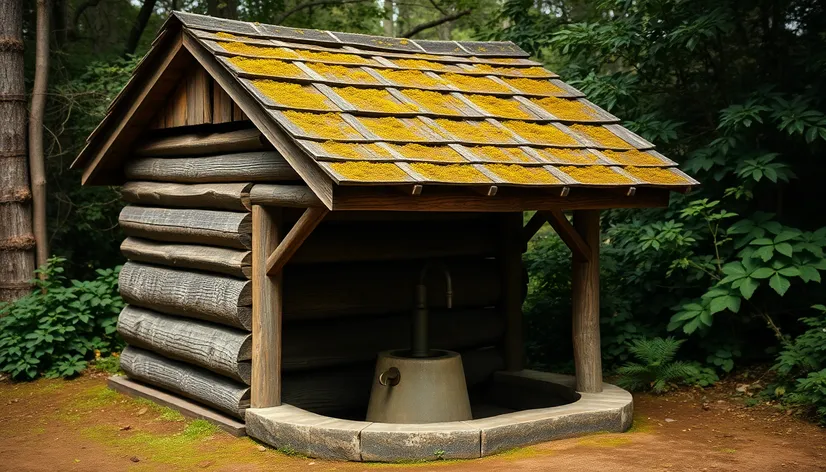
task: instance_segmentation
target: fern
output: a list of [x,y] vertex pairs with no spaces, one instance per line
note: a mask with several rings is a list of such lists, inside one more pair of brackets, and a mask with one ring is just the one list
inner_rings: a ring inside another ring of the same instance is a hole
[[696,374],[694,366],[680,361],[673,361],[683,341],[669,337],[665,339],[661,338],[647,339],[634,341],[629,349],[633,354],[638,362],[629,363],[619,368],[617,372],[620,376],[617,384],[629,390],[650,390],[656,393],[666,392],[670,386]]

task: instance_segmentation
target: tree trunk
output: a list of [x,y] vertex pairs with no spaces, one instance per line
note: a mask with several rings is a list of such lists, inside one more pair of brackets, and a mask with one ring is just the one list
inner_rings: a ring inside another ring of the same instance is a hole
[[36,242],[36,262],[38,266],[43,266],[47,261],[49,256],[47,231],[45,162],[43,137],[44,117],[47,94],[49,59],[49,30],[51,7],[50,0],[37,0],[36,63],[29,124],[29,161],[31,176],[31,185],[33,193],[33,218],[34,234]]
[[154,10],[156,0],[144,0],[143,4],[136,19],[125,48],[123,56],[127,56],[135,53],[141,37]]
[[34,267],[34,236],[32,232],[31,210],[29,202],[31,195],[29,184],[26,147],[26,123],[27,111],[25,94],[22,32],[23,0],[0,0],[0,115],[5,123],[0,127],[0,303],[15,300],[30,292],[30,285],[27,281],[32,277]]
[[207,5],[208,11],[208,15],[216,17],[231,19],[238,19],[238,0],[208,0]]

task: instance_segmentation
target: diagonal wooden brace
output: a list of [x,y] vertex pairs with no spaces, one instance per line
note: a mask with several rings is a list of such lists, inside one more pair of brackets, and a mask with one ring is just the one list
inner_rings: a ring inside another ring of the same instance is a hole
[[564,215],[561,210],[549,210],[541,212],[546,218],[556,232],[567,246],[571,249],[574,259],[582,261],[589,261],[591,257],[591,249],[579,233],[567,219]]
[[306,209],[302,215],[289,232],[273,252],[267,259],[267,275],[271,276],[280,272],[290,259],[329,211],[323,207],[311,207]]

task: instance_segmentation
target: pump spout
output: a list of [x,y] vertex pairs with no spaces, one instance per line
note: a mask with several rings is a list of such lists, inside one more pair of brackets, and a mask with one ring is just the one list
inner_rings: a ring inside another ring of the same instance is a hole
[[453,296],[451,275],[447,265],[442,262],[430,262],[424,265],[420,273],[419,282],[416,287],[416,306],[414,310],[413,317],[411,352],[411,357],[423,358],[429,356],[428,323],[427,290],[425,283],[426,277],[430,266],[436,264],[441,268],[445,276],[446,282],[446,304],[448,309],[452,308],[452,300]]

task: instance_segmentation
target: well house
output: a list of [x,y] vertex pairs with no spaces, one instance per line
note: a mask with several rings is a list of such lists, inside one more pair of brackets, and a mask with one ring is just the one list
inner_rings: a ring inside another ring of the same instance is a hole
[[[599,329],[599,218],[601,209],[665,207],[671,191],[685,191],[697,183],[642,139],[510,42],[423,41],[297,29],[175,12],[72,166],[83,169],[84,185],[122,185],[126,206],[118,219],[126,236],[120,290],[127,303],[117,327],[128,344],[120,360],[127,377],[112,378],[110,385],[208,419],[237,434],[247,433],[274,446],[287,446],[311,456],[355,460],[384,460],[480,457],[523,444],[600,430],[623,431],[631,425],[631,395],[602,381]],[[433,423],[383,423],[364,419],[372,388],[389,388],[373,368],[379,351],[409,348],[417,283],[430,288],[425,299],[430,324],[424,329],[433,347],[460,352],[473,418]],[[525,370],[521,305],[528,286],[520,260],[529,239],[548,221],[571,250],[575,377]],[[445,268],[453,284],[449,290],[440,271],[421,272],[433,260]],[[523,212],[537,211],[524,225]]]

